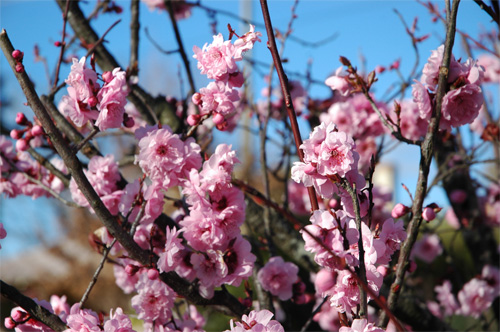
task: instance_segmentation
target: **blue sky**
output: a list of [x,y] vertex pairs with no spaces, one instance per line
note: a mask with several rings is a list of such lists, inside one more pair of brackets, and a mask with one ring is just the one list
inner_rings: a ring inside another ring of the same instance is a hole
[[[350,59],[354,65],[361,66],[360,55],[364,56],[367,70],[371,70],[377,65],[387,66],[397,59],[401,58],[401,70],[404,75],[408,74],[415,58],[410,41],[400,20],[393,9],[397,9],[410,26],[415,16],[419,17],[419,29],[417,35],[431,34],[430,38],[420,44],[420,69],[432,50],[437,48],[445,37],[442,23],[433,23],[425,8],[415,1],[306,1],[299,2],[296,12],[297,17],[293,23],[293,35],[302,40],[315,42],[337,33],[337,38],[316,48],[305,47],[292,40],[287,41],[284,56],[287,61],[284,71],[305,73],[308,61],[312,60],[312,77],[323,82],[340,64],[338,60],[340,54]],[[33,47],[37,43],[50,68],[54,67],[59,49],[52,45],[59,37],[62,27],[61,13],[54,1],[0,0],[0,26],[6,30],[15,47],[25,52],[24,64],[33,79],[40,94],[49,91],[44,68],[40,62],[34,64]],[[159,53],[145,36],[144,28],[148,28],[153,39],[165,49],[172,50],[177,48],[170,22],[165,12],[151,11],[141,3],[140,83],[154,94],[179,95],[180,91],[176,83],[178,69],[181,62],[178,54],[167,56]],[[42,230],[55,227],[56,210],[48,207],[48,200],[42,199],[34,201],[26,197],[13,200],[1,200],[1,220],[5,224],[10,236],[2,241],[2,255],[10,255],[28,242],[36,242],[35,229]],[[122,15],[106,14],[100,16],[92,25],[100,34],[118,19],[123,19],[107,36],[107,45],[120,64],[126,67],[129,53],[129,2],[117,1],[125,9]],[[383,160],[392,164],[399,171],[396,175],[396,196],[405,203],[409,201],[399,185],[402,181],[413,191],[415,186],[419,151],[402,146]],[[195,8],[190,19],[179,21],[179,26],[189,56],[193,45],[201,46],[212,41],[212,31],[209,17],[205,11]],[[489,18],[473,1],[462,1],[458,16],[458,27],[476,37],[480,31],[492,29]],[[30,111],[22,105],[24,100],[4,58],[0,55],[0,76],[3,81],[2,98],[8,97],[13,107],[8,112]],[[269,5],[274,27],[283,32],[289,23],[293,1],[270,1]],[[203,5],[215,9],[220,9],[236,14],[240,13],[241,1],[202,1]],[[244,33],[248,30],[232,17],[220,14],[216,18],[218,32],[228,35],[226,26],[229,22],[236,31]],[[271,57],[265,45],[266,39],[264,28],[257,28],[264,33],[263,42],[254,48],[253,56],[260,61],[271,63]],[[398,78],[392,73],[381,74],[375,90],[379,96]],[[246,8],[250,7],[253,21],[263,24],[259,3],[253,0]],[[327,97],[331,90],[321,85],[314,85],[311,90],[312,97]],[[195,62],[191,60],[191,67],[195,75],[195,82],[198,89],[206,85],[208,81],[198,73]],[[258,95],[264,84],[261,78],[254,72],[254,94]],[[454,51],[456,57],[466,57],[458,39]],[[2,120],[6,126],[13,126],[13,119],[2,112]],[[88,14],[96,1],[87,1],[83,8]],[[60,81],[65,78],[70,69],[66,66],[61,69]],[[225,140],[237,145],[238,137],[223,136]],[[440,201],[444,196],[433,190],[431,198]],[[25,220],[30,222],[18,224],[13,228],[14,220]],[[301,123],[305,138],[309,129]],[[434,2],[442,7],[444,2]],[[187,81],[183,72],[183,81]]]

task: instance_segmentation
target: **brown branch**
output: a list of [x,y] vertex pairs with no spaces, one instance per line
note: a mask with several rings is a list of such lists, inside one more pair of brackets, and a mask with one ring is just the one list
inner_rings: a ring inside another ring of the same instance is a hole
[[[492,18],[500,28],[500,12],[497,11],[495,12],[494,8],[491,7],[484,3],[484,1],[480,0],[474,0],[474,2]],[[492,2],[493,5],[496,3],[494,2],[498,3],[498,0],[492,0]],[[498,8],[498,4],[497,3],[497,8]]]
[[50,311],[43,307],[37,304],[35,301],[19,292],[16,288],[0,280],[0,291],[2,295],[7,299],[15,303],[21,307],[33,318],[41,322],[49,327],[55,331],[60,332],[65,330],[68,328],[65,324],[57,315],[50,313]]
[[129,69],[132,74],[137,75],[138,71],[138,60],[139,38],[140,23],[139,20],[139,11],[140,7],[139,4],[139,0],[131,0],[131,16],[130,31],[131,35],[130,50],[130,54]]
[[[274,36],[272,24],[266,0],[260,0],[262,10],[268,37],[268,47],[271,52],[274,64],[278,74],[288,116],[291,126],[299,159],[302,161],[304,157],[303,152],[300,148],[302,141],[298,126],[297,119],[288,85],[288,80],[284,71]],[[314,187],[308,187],[308,192],[311,203],[312,210],[317,210],[319,207]]]
[[[453,4],[451,9],[451,13],[448,19],[446,38],[442,63],[439,70],[438,88],[436,98],[436,105],[432,112],[431,118],[427,133],[421,146],[421,155],[418,180],[415,196],[412,207],[412,218],[407,227],[408,236],[401,247],[394,280],[391,286],[387,303],[390,310],[394,311],[403,283],[405,274],[409,264],[409,257],[412,249],[417,237],[422,219],[423,204],[427,191],[428,176],[434,150],[435,141],[439,127],[439,123],[441,115],[442,100],[448,88],[447,84],[452,50],[454,42],[456,25],[456,19],[460,0],[453,0]],[[388,318],[384,311],[380,314],[379,325],[384,327],[387,326]]]
[[66,33],[67,17],[68,10],[69,6],[69,2],[68,2],[63,13],[63,24],[62,37],[61,41],[59,58],[57,63],[52,91],[56,91],[59,78],[59,73],[63,58],[66,45],[65,42]]
[[[62,158],[75,181],[97,216],[115,239],[127,250],[129,257],[144,265],[149,265],[152,259],[157,260],[157,256],[141,248],[125,230],[116,222],[116,217],[111,214],[95,191],[85,175],[81,164],[53,122],[38,96],[26,72],[17,73],[15,69],[16,63],[12,55],[14,49],[4,29],[0,34],[0,45],[27,99],[28,103],[41,123],[45,131],[50,138],[56,150]],[[234,297],[226,291],[217,291],[212,299],[206,299],[201,296],[196,288],[173,272],[160,274],[161,279],[171,287],[177,293],[193,303],[201,305],[217,305],[225,308],[225,312],[240,316],[246,312],[247,308]]]

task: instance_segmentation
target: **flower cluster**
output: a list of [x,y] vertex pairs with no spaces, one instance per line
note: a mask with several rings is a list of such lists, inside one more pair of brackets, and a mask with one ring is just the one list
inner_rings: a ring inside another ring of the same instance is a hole
[[184,238],[194,251],[185,251],[184,254],[189,256],[192,272],[189,276],[198,278],[200,282],[200,289],[205,297],[212,297],[214,288],[226,284],[237,286],[246,278],[251,275],[253,264],[256,258],[250,251],[251,247],[249,242],[242,237],[239,228],[245,220],[245,204],[242,192],[231,185],[231,175],[235,163],[239,162],[234,151],[227,144],[219,144],[216,149],[214,154],[204,163],[201,172],[192,169],[187,180],[183,181],[183,192],[189,205],[190,214],[180,221]]
[[84,57],[79,60],[73,57],[73,63],[70,74],[66,80],[68,95],[63,96],[59,105],[60,112],[73,121],[74,124],[82,128],[89,120],[102,131],[112,128],[117,128],[121,127],[122,123],[128,126],[132,126],[133,122],[126,114],[124,109],[128,92],[126,73],[119,68],[115,68],[112,72],[103,72],[102,77],[103,85],[101,86],[98,81],[98,76],[94,69],[88,68],[85,66],[86,58]]
[[257,275],[257,279],[264,290],[269,291],[272,295],[277,296],[283,301],[292,298],[293,292],[293,285],[300,280],[298,276],[298,268],[295,264],[288,262],[284,262],[282,257],[278,256],[271,257],[264,267],[260,269]]
[[477,318],[492,305],[493,301],[500,295],[500,273],[499,269],[493,266],[487,265],[483,267],[481,275],[472,279],[464,285],[458,293],[458,301],[452,290],[452,285],[449,280],[445,280],[442,285],[438,285],[434,289],[437,295],[437,302],[429,301],[427,305],[430,311],[436,316],[441,318],[456,315],[471,316]]
[[193,114],[188,117],[188,124],[193,125],[198,123],[203,115],[207,114],[212,116],[213,121],[219,130],[224,130],[227,126],[227,121],[235,115],[235,103],[240,100],[239,92],[235,88],[241,87],[245,81],[242,72],[240,72],[236,62],[242,60],[245,52],[252,49],[255,42],[260,41],[261,32],[254,32],[254,26],[250,24],[250,31],[241,36],[233,43],[229,40],[224,40],[223,34],[214,35],[212,44],[205,44],[201,50],[198,46],[193,46],[194,58],[198,60],[198,67],[202,74],[215,81],[210,83],[207,87],[203,88],[192,96],[192,102],[200,108],[202,114]]
[[[450,64],[450,68],[447,82],[450,86],[450,90],[444,95],[442,103],[442,115],[440,123],[440,129],[445,130],[449,130],[453,127],[458,127],[465,124],[472,123],[478,115],[483,103],[483,97],[480,85],[484,78],[484,68],[476,61],[469,59],[464,63],[458,61],[452,56]],[[420,117],[428,121],[430,120],[438,83],[439,69],[443,60],[444,45],[441,45],[437,50],[433,50],[424,68],[420,82],[416,81],[412,88],[413,100],[418,106]]]
[[[54,176],[50,171],[34,160],[28,152],[15,152],[12,142],[4,136],[0,136],[0,170],[2,175],[0,182],[0,193],[11,198],[21,195],[31,196],[34,199],[44,196],[49,197],[53,195],[46,190],[48,189],[58,194],[62,192],[64,188],[64,184],[59,178]],[[55,167],[64,174],[68,173],[66,168],[62,160],[58,158],[54,158],[49,162]],[[38,181],[38,183],[31,180],[28,176]]]
[[[119,212],[118,207],[123,191],[118,189],[117,183],[120,179],[120,175],[118,167],[118,163],[114,160],[114,155],[108,155],[103,157],[99,156],[95,156],[89,161],[88,168],[84,170],[85,175],[96,192],[100,197],[104,204],[110,211],[114,216]],[[73,200],[82,207],[89,207],[92,212],[90,205],[73,178],[72,177],[69,187]]]

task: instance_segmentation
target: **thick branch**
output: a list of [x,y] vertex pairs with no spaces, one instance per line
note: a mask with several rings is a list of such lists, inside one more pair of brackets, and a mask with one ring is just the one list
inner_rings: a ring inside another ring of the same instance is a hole
[[[451,57],[455,34],[457,13],[460,0],[454,0],[448,21],[444,51],[442,63],[439,71],[438,88],[436,98],[436,105],[432,112],[431,118],[427,132],[421,147],[421,156],[415,198],[412,207],[412,218],[407,228],[408,236],[401,248],[395,275],[395,279],[391,286],[390,292],[387,303],[390,310],[394,311],[403,283],[405,274],[408,267],[410,253],[418,235],[420,225],[422,221],[422,213],[424,200],[427,192],[427,188],[428,176],[434,150],[435,141],[439,127],[439,123],[441,116],[442,99],[449,88],[447,84]],[[388,322],[388,317],[382,311],[379,321],[379,325],[386,326]]]
[[0,289],[1,293],[5,298],[10,300],[15,303],[21,307],[33,318],[41,322],[49,327],[55,331],[59,332],[67,329],[67,327],[63,321],[56,315],[51,313],[45,308],[37,304],[35,301],[19,292],[16,288],[5,283],[4,281],[0,280]]

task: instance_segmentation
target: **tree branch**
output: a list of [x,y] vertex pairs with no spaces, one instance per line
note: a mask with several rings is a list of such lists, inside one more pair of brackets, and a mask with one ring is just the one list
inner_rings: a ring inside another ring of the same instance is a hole
[[10,300],[15,303],[21,307],[33,318],[41,322],[49,327],[55,331],[60,332],[65,330],[68,328],[65,324],[57,315],[53,314],[45,308],[37,304],[35,301],[19,292],[16,288],[0,280],[0,289],[1,293],[5,298]]

